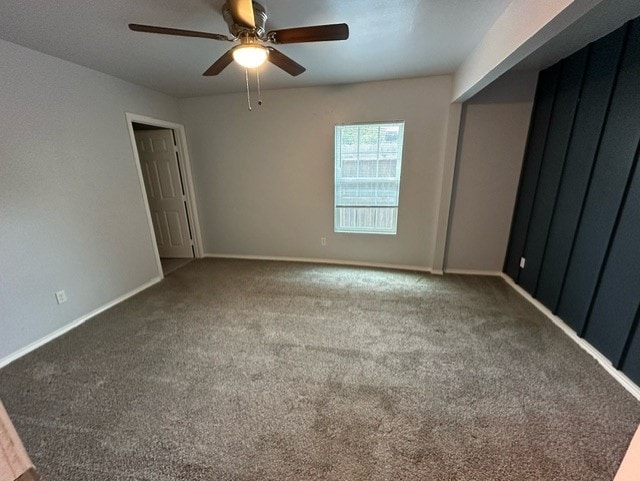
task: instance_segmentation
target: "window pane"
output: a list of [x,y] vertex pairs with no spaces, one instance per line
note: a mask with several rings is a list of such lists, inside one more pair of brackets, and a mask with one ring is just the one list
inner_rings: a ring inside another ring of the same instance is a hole
[[349,207],[347,208],[336,208],[335,217],[336,215],[336,232],[386,233],[396,234],[397,221],[397,207],[391,208],[359,208]]
[[381,158],[379,161],[379,166],[378,177],[394,177],[396,174],[396,169],[397,159],[395,158],[387,159],[389,158]]
[[335,179],[335,232],[354,232],[396,234],[403,140],[404,122],[390,123],[362,124],[336,126]]
[[374,177],[376,174],[377,159],[361,159],[360,162],[360,168],[359,177],[363,177],[366,178],[370,177]]

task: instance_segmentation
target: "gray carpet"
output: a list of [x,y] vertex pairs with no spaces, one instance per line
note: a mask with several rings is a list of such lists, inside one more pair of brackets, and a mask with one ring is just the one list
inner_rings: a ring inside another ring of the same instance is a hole
[[180,268],[186,265],[194,260],[193,258],[160,258],[164,277],[168,275]]
[[0,370],[0,395],[45,481],[168,480],[611,480],[640,419],[640,405],[570,340],[498,278],[448,276],[317,265],[207,259],[194,261],[153,287],[102,314],[54,342]]

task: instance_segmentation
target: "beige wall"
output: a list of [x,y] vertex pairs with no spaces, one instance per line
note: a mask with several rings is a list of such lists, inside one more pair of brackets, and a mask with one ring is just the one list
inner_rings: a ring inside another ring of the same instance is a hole
[[[180,100],[180,105],[187,132],[192,159],[205,252],[214,254],[312,258],[426,267],[431,267],[435,239],[444,147],[452,85],[450,76],[338,86],[268,91],[263,93],[264,105],[249,112],[246,105],[246,93]],[[333,233],[333,187],[334,125],[339,123],[377,121],[381,120],[405,120],[405,140],[397,236]],[[327,237],[327,247],[321,246],[320,237]]]
[[467,102],[463,109],[453,201],[449,230],[445,270],[501,271],[506,251],[522,162],[524,153],[537,77],[536,72],[512,72],[499,79]]
[[[172,121],[179,121],[177,102],[172,98],[89,69],[0,40],[0,104],[2,111],[0,118],[0,317],[0,364],[12,354],[152,279],[158,275],[139,181],[125,117],[127,111]],[[65,304],[57,305],[54,293],[64,288],[69,299]]]
[[[296,89],[263,92],[265,106],[247,112],[244,93],[179,100],[7,42],[0,41],[0,73],[3,77],[0,152],[0,270],[2,278],[0,285],[0,362],[98,308],[154,279],[158,273],[125,118],[125,111],[186,124],[206,253],[320,259],[428,268],[432,266],[444,166],[445,137],[449,118],[452,81],[448,76],[339,86]],[[450,229],[447,268],[500,270],[506,244],[535,80],[531,75],[498,84],[466,105]],[[333,233],[333,152],[335,123],[406,120],[405,143],[397,236]],[[69,302],[57,306],[53,293],[64,288]],[[320,244],[320,237],[327,237],[327,247]]]

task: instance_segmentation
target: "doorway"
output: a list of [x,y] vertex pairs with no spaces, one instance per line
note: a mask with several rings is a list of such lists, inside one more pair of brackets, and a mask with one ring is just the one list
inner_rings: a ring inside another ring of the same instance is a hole
[[191,174],[183,126],[144,117],[127,114],[128,124],[134,148],[134,152],[153,242],[153,248],[156,255],[159,275],[163,277],[185,265],[195,258],[200,257],[202,252],[199,229],[192,185]]

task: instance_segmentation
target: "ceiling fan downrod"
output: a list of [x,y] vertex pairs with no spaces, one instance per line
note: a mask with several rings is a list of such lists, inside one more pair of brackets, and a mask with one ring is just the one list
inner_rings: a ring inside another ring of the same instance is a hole
[[265,8],[257,2],[250,0],[227,0],[223,7],[222,12],[231,36],[213,33],[133,23],[129,24],[129,28],[133,31],[176,36],[202,38],[235,43],[237,44],[216,60],[202,75],[209,76],[217,76],[234,61],[243,67],[254,68],[267,61],[292,76],[297,76],[307,71],[304,67],[271,45],[335,41],[345,40],[349,38],[349,26],[345,23],[286,28],[268,31],[266,25],[268,18]]

